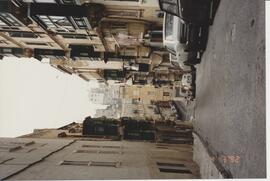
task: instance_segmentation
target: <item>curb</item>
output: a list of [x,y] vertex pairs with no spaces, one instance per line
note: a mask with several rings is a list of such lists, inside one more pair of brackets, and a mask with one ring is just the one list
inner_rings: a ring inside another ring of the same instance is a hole
[[216,157],[215,156],[211,151],[207,145],[206,143],[197,133],[193,132],[194,141],[193,150],[193,161],[197,163],[199,165],[200,171],[200,175],[202,179],[216,179],[233,178],[231,173],[229,171],[225,170],[221,164],[217,159],[211,159]]

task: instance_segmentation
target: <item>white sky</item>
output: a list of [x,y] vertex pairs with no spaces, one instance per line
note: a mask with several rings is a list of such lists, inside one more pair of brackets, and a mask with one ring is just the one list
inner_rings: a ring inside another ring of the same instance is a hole
[[52,67],[46,63],[42,63],[34,59],[7,58],[7,57],[0,61],[0,137],[14,137],[30,133],[36,128],[57,128],[74,121],[82,121],[86,116],[95,114],[97,108],[105,108],[101,105],[91,104],[88,97],[88,92],[91,87],[97,87],[98,85],[95,81],[87,82],[75,75],[71,75],[63,73]]

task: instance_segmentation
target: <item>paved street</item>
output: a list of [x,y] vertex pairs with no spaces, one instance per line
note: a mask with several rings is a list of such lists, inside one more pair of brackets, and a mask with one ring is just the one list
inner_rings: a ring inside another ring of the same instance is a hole
[[[265,35],[264,0],[221,0],[219,7],[217,11],[214,23],[210,28],[207,49],[203,56],[202,61],[197,67],[197,74],[196,113],[195,130],[208,144],[210,149],[220,158],[219,161],[225,169],[231,173],[234,178],[243,178],[266,177],[266,168],[265,115]],[[234,156],[239,156],[240,159],[234,162],[227,158],[239,158]]]

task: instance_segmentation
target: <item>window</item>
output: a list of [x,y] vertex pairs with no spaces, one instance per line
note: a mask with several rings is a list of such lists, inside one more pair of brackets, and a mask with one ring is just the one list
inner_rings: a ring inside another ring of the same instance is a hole
[[63,38],[76,39],[88,39],[87,36],[88,35],[78,34],[66,34],[61,36],[65,37]]
[[113,29],[126,29],[127,28],[127,24],[122,22],[112,22],[114,23],[110,24],[110,28]]
[[75,150],[74,153],[98,153],[98,150]]
[[61,16],[50,16],[40,15],[36,17],[42,22],[41,23],[45,25],[47,29],[48,28],[60,28],[66,30],[64,31],[74,30],[74,28],[72,24],[67,17]]
[[48,44],[47,43],[33,42],[24,42],[28,45],[32,45],[43,46],[48,46]]
[[4,53],[12,53],[12,49],[10,48],[3,48],[2,51]]
[[119,149],[124,147],[122,146],[113,146],[99,145],[82,145],[82,147],[86,147],[95,148],[118,148]]
[[170,96],[170,93],[168,92],[163,92],[163,96]]
[[121,50],[121,54],[124,56],[137,56],[137,49],[134,47],[123,47],[125,48]]
[[6,25],[9,26],[16,26],[14,27],[18,26],[22,26],[22,25],[14,16],[9,13],[2,13],[1,11],[0,16],[0,26]]
[[0,19],[0,26],[7,26],[7,24],[3,21]]
[[122,151],[108,150],[75,150],[75,153],[86,153],[101,154],[123,154],[123,152]]
[[160,6],[161,10],[162,10],[171,14],[178,15],[179,15],[179,10],[178,1],[176,0],[160,0]]
[[152,91],[148,91],[148,95],[154,95],[154,92]]
[[100,146],[96,145],[82,145],[82,147],[86,147],[95,148],[100,148]]
[[81,18],[75,17],[77,18],[74,17],[73,19],[76,24],[78,27],[78,28],[83,29],[87,28],[87,24],[86,23],[87,19],[83,18]]
[[11,152],[16,151],[22,148],[21,146],[11,145],[1,145],[0,148],[0,152],[4,151],[5,152]]
[[107,16],[111,17],[109,16],[113,16],[112,17],[114,16],[121,17],[126,17],[139,18],[141,14],[141,11],[139,10],[122,10],[112,9],[107,11]]
[[168,147],[162,146],[156,146],[156,148],[161,149],[170,149]]
[[184,164],[174,163],[165,163],[157,162],[157,165],[160,171],[160,172],[175,173],[189,174],[193,174],[192,173]]
[[55,0],[34,0],[38,3],[55,3]]
[[27,142],[11,142],[11,144],[20,145],[27,146],[35,144],[35,142],[34,141],[31,141]]
[[96,166],[111,167],[116,167],[116,168],[120,166],[121,164],[121,162],[106,162],[90,161],[69,161],[65,160],[61,162],[60,165],[69,165],[84,166]]
[[109,1],[124,1],[135,2],[139,2],[139,0],[106,0]]
[[54,23],[59,26],[62,26],[68,28],[72,27],[71,28],[73,27],[71,23],[66,17],[58,16],[50,16],[50,18],[53,22]]
[[56,31],[60,33],[63,32],[67,32],[67,30],[61,29],[57,29]]
[[69,4],[74,5],[75,4],[76,6],[76,3],[77,5],[76,0],[62,0],[63,4]]
[[9,32],[9,35],[12,37],[16,37],[20,38],[18,37],[25,38],[38,38],[38,35],[34,34],[36,33],[30,32]]
[[119,167],[121,164],[121,162],[91,162],[91,164],[89,165],[94,166],[100,166],[115,167]]
[[[9,30],[19,30],[19,28],[15,27],[1,27],[2,29]],[[0,27],[1,25],[1,19],[0,21]]]
[[91,162],[87,161],[65,161],[67,160],[63,161],[59,164],[62,165],[70,165],[85,166],[89,166],[89,163]]
[[28,150],[27,149],[27,153],[31,152],[35,150],[37,150],[37,148],[32,148]]

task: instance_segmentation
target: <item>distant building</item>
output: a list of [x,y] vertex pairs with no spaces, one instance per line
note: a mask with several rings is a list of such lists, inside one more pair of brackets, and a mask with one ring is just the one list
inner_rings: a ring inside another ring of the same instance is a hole
[[112,118],[119,119],[121,115],[122,107],[122,105],[120,101],[118,104],[114,104],[110,105],[105,109],[98,109],[97,108],[96,113],[94,117],[100,117],[104,116],[108,118]]
[[90,92],[89,95],[89,99],[91,103],[98,104],[103,104],[105,94],[104,93],[94,92]]
[[91,103],[97,104],[108,105],[107,108],[103,109],[100,109],[96,110],[95,118],[96,117],[100,117],[104,116],[110,118],[120,118],[122,106],[122,99],[120,91],[120,85],[118,84],[110,84],[108,85],[104,84],[100,84],[98,88],[94,88],[90,89],[89,94],[89,99]]
[[123,99],[130,99],[135,101],[136,100],[143,102],[145,104],[151,104],[151,101],[167,101],[172,100],[172,87],[166,86],[160,87],[156,87],[152,85],[143,85],[145,86],[139,85],[133,85],[131,86],[125,86],[123,92]]
[[94,103],[97,104],[109,105],[118,104],[119,101],[121,101],[120,89],[120,85],[116,84],[99,84],[99,86],[98,88],[94,88],[90,89],[89,94],[89,100]]
[[[173,90],[171,86],[156,87],[152,85],[132,85],[130,86],[126,85],[125,87],[121,87],[122,91],[122,98],[123,96],[122,107],[121,116],[124,117],[128,117],[153,119],[159,121],[163,121],[167,119],[170,120],[174,120],[173,117],[168,116],[164,117],[160,111],[158,105],[157,107],[156,103],[161,101],[164,102],[168,102],[173,100]],[[171,110],[170,109],[168,114],[173,114]]]
[[149,119],[158,120],[162,120],[162,118],[155,105],[156,104],[144,104],[141,102],[137,100],[128,99],[124,99],[123,101],[121,113],[121,117],[128,117],[140,119]]

